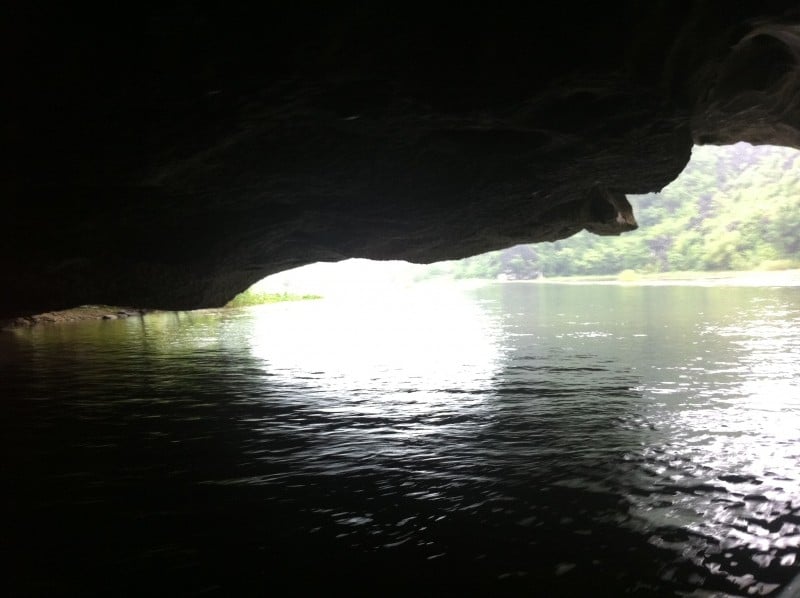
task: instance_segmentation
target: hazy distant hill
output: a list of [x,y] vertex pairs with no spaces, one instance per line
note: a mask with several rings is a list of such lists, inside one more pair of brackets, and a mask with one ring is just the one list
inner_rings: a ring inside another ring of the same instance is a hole
[[684,270],[770,269],[800,266],[800,151],[772,146],[756,146],[740,143],[725,147],[695,146],[691,161],[678,179],[657,194],[630,197],[641,229],[617,238],[599,237],[584,232],[571,238],[550,244],[522,245],[458,261],[432,265],[426,269],[426,276],[444,275],[459,278],[493,278],[504,275],[514,278],[532,278],[538,276],[616,274],[626,269],[648,272]]

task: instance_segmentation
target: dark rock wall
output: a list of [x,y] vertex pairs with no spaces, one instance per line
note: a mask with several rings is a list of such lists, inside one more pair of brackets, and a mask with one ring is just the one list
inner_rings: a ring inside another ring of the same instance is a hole
[[800,147],[800,13],[795,2],[633,1],[555,4],[544,8],[533,2],[524,12],[488,3],[429,5],[373,3],[273,3],[187,2],[88,10],[64,4],[11,3],[1,21],[6,115],[3,125],[4,146],[10,150],[1,164],[3,229],[0,244],[0,317],[10,317],[92,302],[183,309],[219,305],[264,275],[315,261],[359,257],[429,261],[460,257],[518,243],[559,239],[585,229],[601,234],[617,234],[637,227],[624,194],[657,191],[681,173],[694,143],[775,143]]

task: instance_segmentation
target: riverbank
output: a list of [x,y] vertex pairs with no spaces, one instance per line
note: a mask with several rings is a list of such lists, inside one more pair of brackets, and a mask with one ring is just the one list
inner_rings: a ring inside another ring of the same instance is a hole
[[626,285],[670,285],[719,286],[800,286],[800,269],[777,271],[719,271],[707,272],[687,271],[683,272],[639,273],[631,271],[625,271],[617,275],[579,276],[543,278],[527,281],[507,281],[513,283],[523,282],[541,284],[603,284]]
[[258,292],[251,290],[246,290],[235,297],[225,305],[226,308],[243,307],[283,302],[316,300],[323,298],[318,294],[298,294],[285,292],[279,293]]
[[42,324],[57,324],[93,320],[108,320],[123,319],[131,317],[140,317],[152,310],[139,309],[126,307],[103,305],[85,305],[65,310],[53,311],[6,320],[0,320],[0,329],[24,328]]

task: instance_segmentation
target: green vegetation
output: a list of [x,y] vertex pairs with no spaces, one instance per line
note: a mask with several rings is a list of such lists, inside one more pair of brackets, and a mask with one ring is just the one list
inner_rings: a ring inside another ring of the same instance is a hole
[[678,179],[658,193],[630,197],[640,228],[616,238],[600,237],[583,232],[571,238],[549,244],[522,245],[461,260],[432,265],[422,277],[446,276],[456,278],[492,278],[531,279],[536,277],[610,275],[631,281],[642,275],[681,271],[772,270],[800,267],[800,153],[793,149],[740,143],[729,147],[694,147],[691,161]]
[[281,302],[322,299],[322,296],[311,294],[292,294],[287,292],[279,293],[268,293],[253,291],[249,289],[235,296],[225,307],[240,307],[265,304]]

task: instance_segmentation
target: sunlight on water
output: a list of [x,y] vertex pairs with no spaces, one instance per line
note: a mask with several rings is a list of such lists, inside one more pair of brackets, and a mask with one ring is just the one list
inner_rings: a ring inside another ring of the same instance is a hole
[[[699,358],[686,354],[687,364],[675,369],[688,372],[687,383],[669,388],[670,403],[663,403],[650,416],[665,433],[665,445],[645,447],[640,457],[642,465],[638,491],[629,497],[635,518],[666,530],[650,537],[654,545],[673,548],[709,575],[722,577],[749,595],[766,594],[776,589],[778,584],[757,581],[747,570],[753,563],[760,568],[795,564],[800,543],[800,445],[800,338],[796,332],[800,311],[786,311],[783,304],[754,301],[749,308],[736,313],[734,323],[724,325],[700,323],[700,338],[715,339],[714,351]],[[664,396],[663,381],[651,390],[655,399]],[[682,409],[670,412],[671,402],[678,401]],[[666,570],[667,579],[675,570]],[[677,536],[674,530],[686,532]]]
[[366,297],[352,296],[342,300],[280,305],[254,310],[253,334],[250,341],[253,355],[263,359],[268,372],[292,382],[304,380],[309,384],[346,391],[401,392],[422,393],[425,397],[429,391],[457,388],[461,391],[488,389],[494,376],[502,366],[501,332],[499,323],[463,294],[453,289],[423,287],[400,293],[390,288],[387,293],[374,293]]

